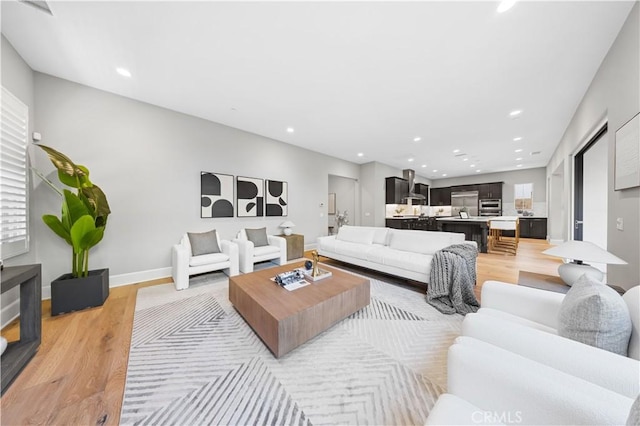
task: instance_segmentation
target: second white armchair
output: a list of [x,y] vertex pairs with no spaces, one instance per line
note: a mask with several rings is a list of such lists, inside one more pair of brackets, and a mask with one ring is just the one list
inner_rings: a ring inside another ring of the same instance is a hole
[[238,237],[232,241],[238,245],[239,259],[239,268],[240,272],[245,273],[253,272],[255,263],[263,261],[272,260],[281,266],[287,262],[287,257],[286,240],[281,237],[266,234],[266,228],[258,229],[241,229],[237,236]]

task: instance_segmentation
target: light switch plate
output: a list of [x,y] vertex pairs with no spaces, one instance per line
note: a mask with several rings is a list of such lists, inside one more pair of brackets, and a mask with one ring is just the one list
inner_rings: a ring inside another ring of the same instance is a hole
[[617,230],[623,230],[623,218],[617,218],[616,221],[616,226]]

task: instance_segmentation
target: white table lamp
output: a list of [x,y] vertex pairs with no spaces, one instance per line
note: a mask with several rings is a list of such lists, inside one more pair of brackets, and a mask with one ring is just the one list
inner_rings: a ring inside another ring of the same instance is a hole
[[283,234],[288,236],[292,234],[292,230],[291,228],[296,226],[294,223],[288,220],[279,225],[279,227],[283,228]]
[[574,284],[583,274],[587,274],[599,281],[603,281],[604,275],[600,270],[585,263],[585,261],[608,264],[627,264],[627,262],[608,252],[595,244],[590,242],[573,240],[561,244],[544,251],[542,253],[548,255],[573,260],[570,262],[559,265],[558,272],[563,281],[570,286]]

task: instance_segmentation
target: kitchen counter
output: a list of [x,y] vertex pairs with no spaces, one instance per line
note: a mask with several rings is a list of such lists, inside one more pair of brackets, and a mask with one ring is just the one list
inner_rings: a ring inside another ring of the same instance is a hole
[[485,216],[487,217],[470,217],[465,219],[457,217],[448,217],[438,218],[435,220],[440,221],[444,221],[463,222],[474,222],[472,223],[481,222],[485,222],[483,223],[489,222],[487,221],[493,218],[491,217]]
[[440,218],[436,219],[437,225],[437,230],[445,232],[451,232],[464,233],[466,241],[474,241],[477,243],[479,251],[482,253],[487,253],[488,249],[488,221],[493,217],[472,217],[465,219],[457,217],[451,217],[447,218]]

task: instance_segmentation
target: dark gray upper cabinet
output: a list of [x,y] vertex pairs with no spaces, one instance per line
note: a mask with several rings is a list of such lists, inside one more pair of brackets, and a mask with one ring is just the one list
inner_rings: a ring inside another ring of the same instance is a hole
[[502,199],[502,192],[503,182],[497,182],[493,183],[490,183],[477,185],[479,194],[479,199]]
[[452,187],[447,187],[445,188],[432,188],[430,191],[430,206],[451,206],[451,197]]
[[415,193],[421,194],[426,198],[419,203],[417,203],[414,200],[414,204],[428,205],[429,203],[429,185],[425,184],[417,183],[415,185]]
[[408,181],[404,179],[396,177],[387,177],[385,180],[385,204],[403,204],[403,199],[408,193]]

